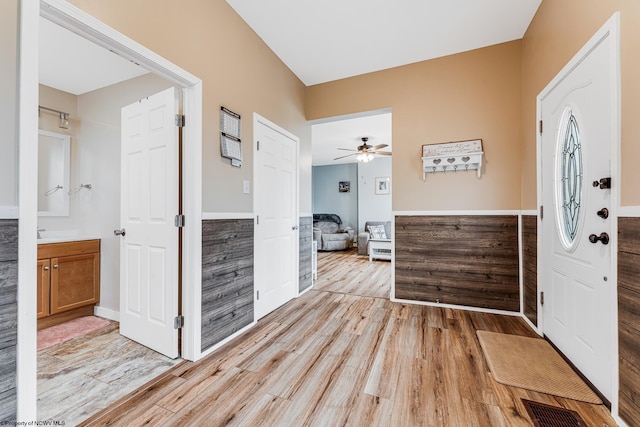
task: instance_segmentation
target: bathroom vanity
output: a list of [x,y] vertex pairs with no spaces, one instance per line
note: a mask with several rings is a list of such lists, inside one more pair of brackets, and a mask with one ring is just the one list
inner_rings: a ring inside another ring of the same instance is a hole
[[99,302],[100,296],[100,239],[91,239],[89,240],[72,240],[38,244],[37,283],[37,307],[38,329],[55,325],[75,318],[93,314],[93,306]]

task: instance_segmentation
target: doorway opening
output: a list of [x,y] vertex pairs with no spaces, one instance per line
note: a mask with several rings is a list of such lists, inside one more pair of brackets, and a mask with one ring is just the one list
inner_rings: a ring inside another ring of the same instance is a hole
[[[314,242],[318,250],[317,256],[318,284],[323,286],[322,276],[336,274],[351,284],[344,292],[367,296],[390,296],[391,272],[393,263],[392,166],[392,113],[390,109],[385,109],[319,120],[312,123],[312,198]],[[342,274],[349,275],[354,280],[349,280]],[[360,285],[367,281],[368,286]]]
[[[19,133],[20,131],[20,153],[37,153],[37,132],[40,124],[36,112],[40,94],[38,74],[29,71],[37,68],[40,45],[38,38],[40,16],[109,51],[107,55],[120,56],[145,68],[144,75],[135,77],[133,83],[115,83],[132,86],[127,89],[119,88],[121,92],[133,89],[138,100],[149,95],[157,88],[175,87],[182,91],[183,97],[182,111],[189,119],[190,126],[184,128],[182,134],[185,146],[180,165],[187,172],[181,184],[192,189],[182,200],[183,214],[190,220],[183,230],[183,251],[186,260],[181,271],[183,282],[191,284],[181,290],[182,314],[187,320],[183,329],[181,346],[183,358],[193,360],[200,356],[198,339],[199,319],[195,309],[198,305],[195,300],[200,293],[199,281],[192,278],[200,276],[201,206],[201,107],[202,88],[200,80],[108,27],[71,5],[54,1],[43,1],[23,8],[21,15],[21,28],[29,28],[21,33],[21,62],[20,66],[21,84]],[[28,266],[36,263],[38,241],[35,234],[38,222],[37,211],[37,156],[20,155],[20,201],[21,223],[19,250],[21,262],[19,269],[19,310],[22,314],[19,329],[18,357],[21,361],[18,371],[18,416],[35,420],[37,391],[36,360],[37,338],[35,334],[36,318],[35,309],[27,302],[36,300],[36,286],[27,286],[36,282],[36,271]],[[119,120],[121,104],[110,112],[101,109],[104,105],[87,96],[77,103],[94,107],[82,110],[81,133],[92,127],[97,136],[103,131],[116,131],[115,143],[119,145],[120,135]],[[96,173],[93,182],[72,182],[71,191],[85,202],[109,202],[113,198],[114,183],[110,179],[100,182],[100,174]],[[111,292],[95,310],[96,314],[109,318],[118,317],[118,292]],[[111,265],[102,265],[102,271],[113,276],[108,286],[117,288],[119,270],[113,248],[105,248],[109,253],[105,258]],[[84,146],[80,144],[76,160],[90,178],[92,172]],[[99,147],[94,147],[97,153],[108,155],[112,138],[96,136]],[[114,223],[103,225],[108,230],[96,237],[113,237]],[[114,113],[119,126],[111,126]],[[67,225],[77,225],[72,218],[67,220]],[[74,119],[65,114],[65,118],[71,125]],[[104,89],[90,91],[93,96]],[[80,133],[77,138],[87,139],[85,134]],[[96,195],[98,189],[105,190],[102,195]],[[119,176],[115,183],[116,188],[120,183]],[[179,300],[176,289],[176,307]],[[33,234],[25,231],[33,228]],[[179,211],[170,213],[171,217]]]

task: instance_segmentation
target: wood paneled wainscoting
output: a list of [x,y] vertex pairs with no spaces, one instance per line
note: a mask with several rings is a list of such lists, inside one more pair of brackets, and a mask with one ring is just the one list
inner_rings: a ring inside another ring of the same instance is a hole
[[313,283],[312,270],[312,243],[313,239],[312,226],[312,216],[304,216],[299,218],[299,283],[298,288],[300,293],[311,287]]
[[248,219],[227,219],[203,220],[202,241],[202,315],[201,346],[202,352],[218,343],[254,321],[254,219]]
[[618,221],[618,307],[619,351],[619,416],[631,426],[636,425],[640,419],[640,217],[624,218],[620,217]]
[[410,216],[396,215],[395,223],[395,299],[410,300],[518,312],[520,308],[518,226],[518,215],[448,215],[444,216],[418,215]]
[[523,271],[523,314],[537,327],[537,306],[538,302],[537,295],[537,215],[522,215],[521,220],[522,269]]
[[14,422],[17,417],[16,379],[17,359],[17,296],[18,270],[18,219],[0,219],[0,321],[2,325],[0,332],[0,421]]

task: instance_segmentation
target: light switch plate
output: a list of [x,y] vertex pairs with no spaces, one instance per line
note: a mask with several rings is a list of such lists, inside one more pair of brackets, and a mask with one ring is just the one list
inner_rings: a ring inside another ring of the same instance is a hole
[[243,193],[246,194],[250,194],[250,184],[249,180],[244,180],[243,183]]

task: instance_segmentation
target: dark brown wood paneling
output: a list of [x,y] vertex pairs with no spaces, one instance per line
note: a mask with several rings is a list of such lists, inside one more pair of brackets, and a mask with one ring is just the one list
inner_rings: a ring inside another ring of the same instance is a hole
[[619,356],[619,379],[620,383],[619,396],[619,411],[621,418],[631,425],[640,420],[640,218],[618,218],[618,300]]
[[537,326],[537,226],[537,216],[533,215],[522,215],[522,242],[523,264],[523,310],[525,315],[533,324]]
[[299,222],[299,293],[311,287],[313,283],[312,278],[312,216],[307,217],[300,217]]
[[15,421],[17,416],[16,383],[17,355],[17,294],[18,272],[18,220],[12,219],[2,219],[0,223],[0,323],[2,327],[0,331],[0,421]]
[[222,220],[204,220],[202,236],[202,316],[201,349],[205,350],[253,322],[254,314],[253,298],[254,286],[253,278],[254,274],[254,228],[253,219],[226,219]]
[[518,216],[397,216],[395,222],[395,298],[513,311],[520,311],[519,285],[518,222]]

